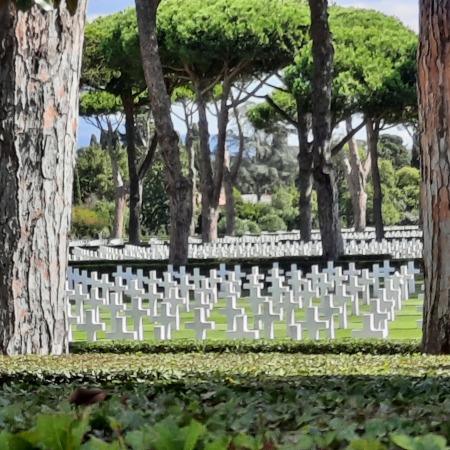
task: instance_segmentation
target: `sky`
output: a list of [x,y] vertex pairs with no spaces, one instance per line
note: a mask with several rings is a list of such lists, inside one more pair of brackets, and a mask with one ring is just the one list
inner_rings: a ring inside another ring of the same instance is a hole
[[[416,0],[334,0],[330,0],[330,4],[335,2],[337,5],[373,9],[389,15],[395,16],[399,19],[406,25],[418,33],[418,24],[419,16],[418,5],[420,3]],[[122,10],[127,7],[134,6],[134,0],[88,0],[88,20],[90,21],[102,15],[107,15]],[[81,120],[78,136],[78,146],[85,146],[89,144],[90,136],[96,130]],[[400,129],[388,131],[392,133],[400,134],[409,146],[410,140],[408,133]],[[363,138],[365,136],[357,136]]]
[[[335,0],[336,5],[349,6],[374,9],[390,15],[396,16],[412,29],[418,30],[418,0]],[[89,0],[88,5],[88,21],[96,17],[113,13],[130,6],[134,6],[134,0]]]

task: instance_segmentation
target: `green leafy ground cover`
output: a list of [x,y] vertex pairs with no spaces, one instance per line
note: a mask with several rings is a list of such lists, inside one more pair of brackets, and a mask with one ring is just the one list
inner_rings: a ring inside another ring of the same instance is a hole
[[[331,449],[409,449],[436,450],[448,448],[446,442],[450,442],[450,376],[450,356],[428,356],[410,352],[417,343],[374,343],[372,348],[388,346],[384,353],[404,350],[398,354],[349,354],[265,353],[234,351],[208,351],[189,353],[85,353],[59,357],[0,357],[0,375],[2,382],[0,401],[0,449],[117,449],[158,450]],[[103,387],[111,391],[111,398],[102,403],[76,410],[67,400],[75,388],[83,385]],[[346,342],[347,348],[352,352],[352,342]]]

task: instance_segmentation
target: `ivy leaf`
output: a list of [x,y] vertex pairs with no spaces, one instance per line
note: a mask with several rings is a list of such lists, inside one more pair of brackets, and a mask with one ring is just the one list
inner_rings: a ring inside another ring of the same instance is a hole
[[401,448],[407,450],[415,450],[414,441],[411,437],[404,435],[391,433],[390,436],[391,441],[396,445]]
[[200,437],[206,433],[206,427],[195,420],[192,420],[189,425],[181,429],[184,435],[184,443],[183,450],[194,450],[198,441]]
[[[6,431],[2,431],[0,434],[0,448],[3,450],[32,450],[35,448],[33,444],[25,440]],[[1,1],[0,4],[1,6]]]
[[352,450],[386,450],[386,446],[385,446],[381,443],[375,440],[359,439],[354,441],[353,441],[348,448]]

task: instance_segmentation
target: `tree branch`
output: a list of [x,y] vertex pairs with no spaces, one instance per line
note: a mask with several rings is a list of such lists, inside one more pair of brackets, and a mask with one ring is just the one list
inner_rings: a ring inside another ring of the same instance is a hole
[[158,143],[158,137],[156,131],[153,135],[144,159],[139,162],[138,169],[138,176],[141,181],[152,166],[156,152],[157,147]]
[[336,155],[342,150],[343,146],[359,132],[366,124],[366,120],[363,120],[360,124],[349,133],[339,142],[331,149],[331,156],[335,156]]
[[297,129],[298,127],[298,123],[285,111],[278,105],[275,102],[268,94],[264,97],[271,107],[289,123]]

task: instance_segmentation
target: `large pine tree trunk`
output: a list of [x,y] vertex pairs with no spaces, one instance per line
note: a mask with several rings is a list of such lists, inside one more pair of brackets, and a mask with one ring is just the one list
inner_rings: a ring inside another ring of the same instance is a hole
[[314,140],[313,145],[313,173],[318,202],[318,212],[323,251],[323,256],[330,261],[338,259],[344,252],[343,243],[339,219],[338,194],[334,176],[334,170],[331,163],[331,150],[330,146],[331,130],[331,89],[333,78],[333,68],[334,50],[332,42],[332,36],[328,22],[328,0],[309,0],[311,12],[311,25],[310,32],[312,40],[313,68],[313,92],[314,98],[312,124]]
[[186,264],[188,259],[188,239],[192,213],[192,186],[189,180],[183,176],[178,143],[178,136],[173,126],[170,111],[171,103],[166,88],[159,53],[156,30],[156,14],[160,0],[135,0],[144,73],[147,85],[159,143],[165,169],[165,175],[170,203],[170,249],[169,262],[177,266]]
[[378,151],[379,129],[379,123],[369,119],[367,122],[367,130],[369,154],[371,158],[371,168],[373,188],[374,193],[373,196],[373,219],[375,227],[377,241],[381,241],[384,237],[384,227],[382,213],[382,202],[383,200],[382,195],[381,182],[378,163]]
[[6,354],[62,354],[68,351],[67,322],[67,307],[65,293],[67,270],[67,241],[70,225],[78,109],[78,93],[86,4],[86,0],[79,0],[78,12],[72,17],[66,9],[65,2],[55,11],[45,12],[35,7],[27,12],[19,12],[9,1],[0,4],[0,260],[0,352]]
[[448,76],[450,69],[450,43],[448,37],[450,30],[450,0],[420,0],[420,38],[418,62],[419,117],[421,141],[421,205],[423,213],[425,296],[422,347],[424,352],[435,354],[450,353],[450,189],[449,181],[450,177],[450,81]]

